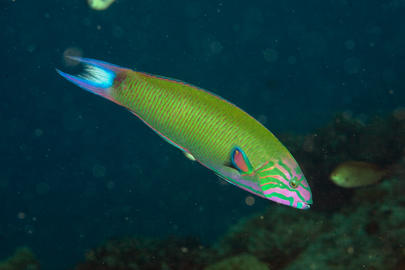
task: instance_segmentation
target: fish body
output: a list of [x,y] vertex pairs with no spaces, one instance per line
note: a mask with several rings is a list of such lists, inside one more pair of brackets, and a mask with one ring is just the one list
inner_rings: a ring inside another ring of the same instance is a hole
[[251,116],[233,104],[212,93],[182,81],[135,71],[92,59],[74,58],[85,65],[85,72],[77,77],[58,71],[65,78],[86,90],[104,97],[126,108],[151,128],[165,140],[184,152],[189,159],[197,161],[231,183],[239,187],[264,198],[283,204],[302,209],[309,209],[312,199],[310,188],[298,164],[289,152],[271,132]]
[[360,161],[347,161],[342,163],[335,168],[330,175],[330,179],[337,185],[341,187],[348,188],[352,188],[366,186],[374,184],[378,182],[387,175],[387,170],[383,169],[376,165],[371,163]]

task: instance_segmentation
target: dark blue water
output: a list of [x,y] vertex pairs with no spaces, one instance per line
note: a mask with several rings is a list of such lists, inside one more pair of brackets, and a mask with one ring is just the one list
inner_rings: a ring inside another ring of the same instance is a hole
[[45,1],[1,0],[0,5],[0,48],[2,64],[0,86],[0,167],[0,257],[7,257],[17,246],[28,245],[34,250],[45,269],[64,269],[81,259],[85,249],[96,246],[111,236],[140,235],[163,237],[170,234],[199,236],[203,242],[210,243],[242,217],[262,210],[269,202],[257,198],[254,207],[245,205],[246,192],[229,185],[223,185],[214,174],[187,159],[177,150],[167,144],[124,109],[81,90],[65,81],[55,72],[55,68],[68,69],[62,55],[68,51],[143,71],[181,79],[210,90],[228,99],[262,121],[276,134],[283,132],[309,132],[329,121],[334,113],[344,111],[360,118],[391,111],[405,104],[405,16],[405,1],[346,0],[289,1],[142,1],[118,0],[106,11],[92,11],[84,1]]

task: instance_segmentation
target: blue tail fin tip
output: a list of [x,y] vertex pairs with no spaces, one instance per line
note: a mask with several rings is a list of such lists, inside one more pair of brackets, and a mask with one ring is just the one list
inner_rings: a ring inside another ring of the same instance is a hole
[[110,98],[110,89],[113,85],[116,74],[114,71],[98,65],[91,63],[85,63],[84,70],[81,74],[77,75],[77,76],[66,73],[56,68],[57,73],[69,81],[78,86],[88,91],[106,98]]
[[119,67],[108,63],[96,60],[91,59],[72,56],[68,56],[69,59],[76,60],[84,65],[84,71],[80,74],[76,76],[71,75],[56,69],[59,74],[70,81],[76,84],[79,82],[82,83],[78,86],[83,86],[82,84],[88,84],[94,87],[101,88],[108,88],[112,86],[116,76],[116,72],[120,69]]

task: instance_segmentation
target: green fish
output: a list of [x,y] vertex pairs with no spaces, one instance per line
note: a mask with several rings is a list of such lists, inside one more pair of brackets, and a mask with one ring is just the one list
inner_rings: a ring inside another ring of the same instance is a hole
[[103,97],[124,107],[139,118],[165,140],[185,153],[187,157],[198,162],[229,182],[251,193],[278,203],[301,209],[309,209],[312,202],[311,191],[306,179],[296,161],[290,153],[271,132],[251,116],[233,104],[217,95],[185,82],[178,80],[136,71],[96,60],[77,57],[70,57],[84,65],[84,72],[76,76],[57,70],[58,73],[71,82],[88,91]]

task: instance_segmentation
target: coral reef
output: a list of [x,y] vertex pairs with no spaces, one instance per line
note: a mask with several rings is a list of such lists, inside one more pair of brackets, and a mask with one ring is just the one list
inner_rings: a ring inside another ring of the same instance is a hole
[[41,269],[39,263],[30,249],[26,247],[21,247],[17,249],[13,255],[4,261],[0,261],[0,270],[37,270]]

